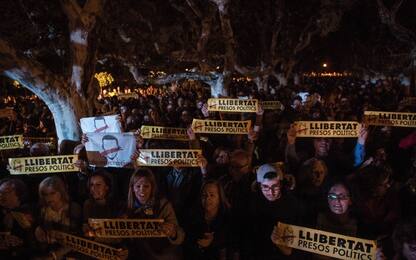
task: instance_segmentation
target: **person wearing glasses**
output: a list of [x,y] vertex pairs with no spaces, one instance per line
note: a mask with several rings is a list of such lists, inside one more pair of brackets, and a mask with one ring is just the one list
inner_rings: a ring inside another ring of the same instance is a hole
[[301,225],[301,220],[304,215],[304,209],[301,202],[294,197],[291,193],[287,192],[289,185],[282,169],[271,164],[263,164],[256,170],[256,180],[253,184],[249,208],[250,221],[247,227],[249,230],[249,240],[251,243],[251,259],[281,259],[286,256],[299,257],[300,252],[292,253],[292,249],[287,247],[277,246],[274,242],[278,240],[276,227],[278,222],[283,222],[288,224]]

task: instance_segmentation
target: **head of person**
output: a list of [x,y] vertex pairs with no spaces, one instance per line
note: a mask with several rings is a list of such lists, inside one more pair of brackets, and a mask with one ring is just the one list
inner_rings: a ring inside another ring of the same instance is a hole
[[58,147],[58,153],[61,155],[72,155],[75,147],[80,144],[78,143],[80,142],[71,140],[65,139],[61,141]]
[[185,109],[185,110],[182,111],[181,114],[180,118],[182,122],[184,125],[188,125],[192,123],[193,118],[191,113],[190,111]]
[[7,178],[0,181],[0,206],[7,209],[13,209],[18,207],[25,201],[27,194],[27,187],[24,182],[18,179],[11,179]]
[[238,149],[239,150],[234,150],[230,155],[228,169],[229,167],[229,173],[232,177],[236,177],[237,178],[249,173],[251,170],[251,165],[249,153],[244,150]]
[[309,183],[307,184],[310,184],[315,187],[321,187],[321,186],[324,182],[328,174],[328,169],[325,162],[322,160],[315,158],[313,158],[305,162],[306,178]]
[[111,180],[106,171],[102,170],[101,171],[97,171],[92,174],[89,178],[88,182],[88,186],[91,198],[97,201],[103,201],[107,199],[110,194],[111,190]]
[[135,205],[138,204],[142,205],[151,204],[156,200],[157,192],[157,183],[155,177],[153,173],[150,169],[146,168],[138,168],[133,174],[130,179],[129,185],[128,198],[128,208],[131,209],[135,208]]
[[229,203],[225,195],[225,193],[222,187],[218,181],[216,180],[209,180],[205,182],[204,182],[201,188],[200,199],[201,197],[201,204],[202,208],[205,212],[210,211],[221,211],[225,210],[229,208]]
[[213,154],[213,158],[217,164],[222,165],[228,165],[228,164],[230,160],[230,151],[228,148],[224,147],[217,147],[214,152]]
[[407,260],[412,260],[416,259],[416,220],[408,220],[401,223],[397,224],[393,233],[393,240],[394,248],[397,254],[403,258]]
[[65,185],[63,181],[60,177],[56,176],[52,176],[44,179],[39,185],[39,195],[40,205],[43,207],[49,207],[55,210],[59,210],[63,206],[69,203],[69,196]]
[[117,155],[121,147],[120,148],[118,140],[115,136],[109,135],[104,135],[102,138],[102,147],[103,151],[112,151],[107,153],[106,152],[106,157],[111,160],[113,160]]
[[393,183],[393,177],[392,179],[393,172],[391,167],[387,165],[379,165],[381,166],[369,165],[371,166],[364,167],[359,174],[364,178],[362,184],[363,182],[363,188],[367,190],[370,194],[370,196],[377,197],[382,197],[388,192],[391,187]]
[[278,168],[271,164],[262,164],[256,171],[256,181],[261,191],[261,192],[265,199],[271,202],[276,201],[282,196],[282,192],[283,172]]
[[352,204],[352,198],[349,186],[344,182],[336,182],[332,185],[331,185],[328,191],[327,196],[328,205],[331,212],[337,215],[346,214]]
[[315,157],[320,158],[327,157],[329,153],[330,147],[331,149],[332,140],[328,138],[316,138],[312,140],[314,141],[313,142],[315,153]]
[[34,143],[30,148],[30,155],[33,156],[46,156],[50,155],[50,150],[48,145],[44,143]]

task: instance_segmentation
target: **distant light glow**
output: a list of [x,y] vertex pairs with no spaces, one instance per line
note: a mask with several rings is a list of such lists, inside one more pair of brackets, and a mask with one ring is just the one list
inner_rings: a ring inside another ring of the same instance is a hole
[[328,66],[327,63],[323,63],[322,67],[323,66],[325,68]]

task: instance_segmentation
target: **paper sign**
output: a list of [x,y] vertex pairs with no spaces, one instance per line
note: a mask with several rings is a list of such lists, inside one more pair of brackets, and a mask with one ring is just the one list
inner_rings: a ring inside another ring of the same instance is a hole
[[16,175],[21,174],[41,174],[45,173],[68,172],[76,172],[80,169],[73,164],[78,160],[78,155],[64,155],[62,156],[55,156],[33,157],[9,158],[10,174]]
[[166,166],[189,167],[198,167],[198,157],[202,155],[202,150],[197,150],[189,149],[185,150],[181,150],[163,149],[165,150],[157,149],[140,149],[140,154],[138,160],[137,158],[137,163],[141,166]]
[[408,127],[416,128],[416,113],[407,113],[376,111],[365,111],[364,114],[365,122],[370,125],[385,126]]
[[165,221],[162,219],[89,219],[88,221],[89,225],[93,228],[97,237],[110,238],[137,238],[160,237],[167,237],[161,230],[161,224]]
[[131,157],[136,150],[136,136],[132,133],[87,133],[88,141],[85,145],[87,153],[89,164],[98,167],[115,167],[119,168],[126,167],[131,167]]
[[279,222],[278,225],[278,235],[280,239],[277,242],[277,244],[317,254],[331,257],[339,259],[360,259],[375,260],[376,252],[376,241],[363,239],[341,235],[324,231],[286,224]]
[[210,98],[207,103],[208,107],[208,111],[234,112],[258,112],[258,103],[259,103],[257,99],[248,99],[240,100],[242,99],[221,98]]
[[55,235],[59,243],[64,246],[72,249],[83,254],[99,259],[119,259],[116,254],[122,250],[111,247],[107,245],[69,234],[63,232],[55,231]]
[[353,121],[299,121],[295,122],[297,133],[297,137],[337,137],[341,138],[346,137],[358,137],[360,129],[360,123]]
[[261,101],[261,105],[264,110],[284,110],[284,108],[283,104],[279,101]]
[[113,115],[109,116],[101,116],[82,118],[80,119],[81,127],[83,133],[121,133],[122,129],[121,124],[119,120],[117,120],[118,115]]
[[13,149],[22,148],[24,147],[23,140],[23,135],[14,135],[10,136],[0,136],[0,150]]
[[140,133],[143,139],[163,139],[172,140],[185,141],[189,141],[189,138],[187,134],[187,129],[185,128],[159,127],[161,126],[152,126],[142,125]]
[[130,99],[128,98],[138,99],[139,97],[140,96],[136,93],[127,93],[123,94],[120,94],[116,97],[119,99]]
[[193,119],[192,128],[195,133],[201,133],[224,134],[248,134],[251,126],[251,120],[243,121],[235,121],[213,120],[205,120]]

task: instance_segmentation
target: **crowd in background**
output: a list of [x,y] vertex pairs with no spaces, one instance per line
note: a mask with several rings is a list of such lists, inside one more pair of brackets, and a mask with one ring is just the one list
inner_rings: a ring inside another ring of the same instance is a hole
[[[285,109],[271,110],[260,109],[258,113],[230,113],[208,112],[206,102],[210,96],[209,89],[184,87],[155,96],[150,95],[127,99],[105,98],[100,101],[102,105],[96,115],[119,114],[124,131],[138,133],[138,148],[171,149],[201,148],[203,152],[198,168],[163,167],[141,168],[96,168],[89,166],[84,144],[86,140],[72,141],[63,139],[56,150],[41,142],[32,144],[25,149],[1,151],[0,210],[0,232],[8,231],[12,234],[0,244],[0,254],[12,258],[64,259],[67,255],[81,259],[86,257],[56,243],[52,230],[60,230],[97,240],[122,249],[118,258],[145,259],[320,259],[324,257],[276,245],[278,238],[276,227],[277,221],[355,237],[377,240],[379,248],[377,254],[377,259],[416,259],[416,132],[414,128],[363,125],[357,138],[299,138],[292,123],[299,120],[334,121],[363,121],[363,111],[384,111],[415,112],[414,104],[407,102],[411,90],[393,78],[373,82],[347,78],[329,79],[312,78],[299,85],[278,88],[271,86],[266,90],[259,90],[253,85],[245,83],[233,87],[229,96],[245,99],[279,100]],[[1,107],[13,107],[16,117],[0,119],[0,136],[22,134],[28,137],[50,137],[55,135],[52,115],[40,100],[17,100]],[[162,229],[168,238],[106,239],[94,238],[94,229],[88,225],[88,218],[161,218],[165,220]],[[46,174],[11,177],[7,170],[7,159],[11,157],[44,156],[55,154],[78,154],[79,173]],[[195,134],[190,128],[193,118],[227,120],[252,120],[254,126],[248,135]],[[189,142],[169,140],[142,139],[138,130],[143,125],[147,125],[188,128]],[[22,212],[25,221],[18,221],[11,212]]]

